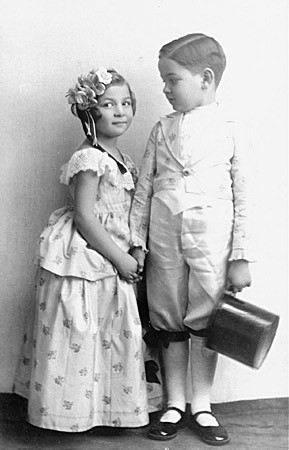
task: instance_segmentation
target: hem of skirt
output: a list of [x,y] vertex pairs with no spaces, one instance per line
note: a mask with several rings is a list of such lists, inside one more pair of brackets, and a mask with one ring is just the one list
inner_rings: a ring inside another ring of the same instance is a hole
[[39,421],[39,417],[35,419],[32,417],[27,418],[27,422],[36,427],[44,429],[48,429],[56,431],[74,433],[78,433],[85,432],[97,427],[122,428],[139,428],[144,427],[149,424],[149,417],[146,413],[146,417],[139,421],[139,423],[123,422],[119,425],[116,425],[110,422],[100,421],[95,421],[89,425],[77,426],[61,426],[54,424],[48,422],[50,421]]

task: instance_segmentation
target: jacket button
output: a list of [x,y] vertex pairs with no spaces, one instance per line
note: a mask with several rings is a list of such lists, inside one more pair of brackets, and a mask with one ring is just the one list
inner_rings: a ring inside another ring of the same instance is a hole
[[182,170],[184,171],[182,172],[185,177],[190,175],[190,171],[188,169],[184,169],[186,170]]

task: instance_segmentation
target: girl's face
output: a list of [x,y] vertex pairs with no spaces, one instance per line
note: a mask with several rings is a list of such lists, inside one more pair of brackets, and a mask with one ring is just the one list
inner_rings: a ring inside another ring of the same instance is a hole
[[107,88],[104,94],[98,98],[98,105],[97,107],[102,116],[96,121],[97,135],[98,139],[105,138],[103,139],[114,138],[122,135],[129,127],[133,118],[133,114],[132,103],[128,87],[126,84],[116,84],[118,85],[113,85]]
[[158,67],[162,78],[165,84],[163,91],[174,110],[181,112],[186,112],[191,110],[196,107],[204,105],[204,92],[202,88],[203,78],[201,74],[193,74],[190,70],[170,59],[164,57],[159,59]]

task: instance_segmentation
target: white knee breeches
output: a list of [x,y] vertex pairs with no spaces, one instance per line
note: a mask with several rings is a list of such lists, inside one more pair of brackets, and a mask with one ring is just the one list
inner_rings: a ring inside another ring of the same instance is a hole
[[225,285],[228,258],[231,250],[233,218],[233,207],[231,202],[220,200],[215,206],[195,207],[173,216],[169,209],[159,200],[153,198],[152,205],[149,238],[149,250],[147,262],[147,291],[151,323],[157,330],[178,331],[184,331],[186,326],[196,330],[206,328],[210,314]]

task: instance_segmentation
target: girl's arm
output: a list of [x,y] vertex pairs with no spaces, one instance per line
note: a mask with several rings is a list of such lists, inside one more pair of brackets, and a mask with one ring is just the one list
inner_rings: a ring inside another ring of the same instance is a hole
[[138,277],[137,273],[137,262],[132,256],[122,250],[112,239],[95,217],[93,211],[99,183],[99,178],[95,171],[89,170],[78,172],[75,176],[76,181],[74,197],[74,221],[79,231],[91,246],[111,262],[125,279],[130,282],[136,281]]
[[149,138],[142,162],[139,176],[130,215],[131,243],[132,247],[139,247],[146,251],[146,245],[150,215],[151,205],[151,200],[153,193],[153,183],[156,170],[156,143],[158,128],[157,124],[153,129]]

